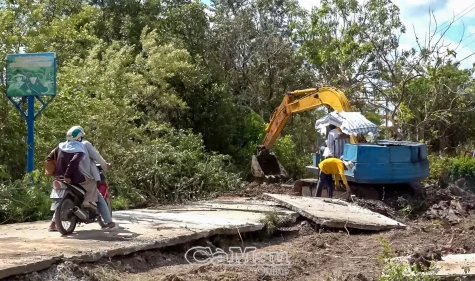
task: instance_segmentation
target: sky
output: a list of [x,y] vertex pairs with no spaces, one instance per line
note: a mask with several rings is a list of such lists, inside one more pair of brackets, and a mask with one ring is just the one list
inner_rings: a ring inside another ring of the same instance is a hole
[[[438,24],[439,28],[435,31],[438,37],[441,36],[445,28],[447,28],[451,20],[456,20],[445,34],[443,38],[445,44],[450,44],[452,49],[456,48],[457,56],[457,60],[465,59],[460,63],[463,68],[470,68],[475,62],[475,55],[468,58],[464,59],[475,52],[475,0],[392,0],[400,9],[400,17],[403,23],[406,27],[406,33],[400,38],[400,49],[407,49],[417,46],[414,34],[414,28],[419,40],[423,41],[429,34],[429,21],[431,16],[428,11],[432,11]],[[309,9],[319,5],[320,0],[299,0],[302,7]],[[432,20],[432,34],[435,26]],[[209,4],[209,0],[202,0],[204,3]],[[459,40],[462,40],[461,44],[457,47]]]

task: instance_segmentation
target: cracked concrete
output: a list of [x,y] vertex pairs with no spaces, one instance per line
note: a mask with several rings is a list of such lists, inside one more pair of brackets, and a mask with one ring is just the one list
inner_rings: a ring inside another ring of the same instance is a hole
[[294,196],[279,194],[271,194],[265,193],[264,195],[277,201],[284,206],[315,222],[320,225],[337,228],[352,228],[364,230],[384,230],[396,228],[405,228],[406,225],[387,217],[351,203],[336,199]]
[[140,209],[114,212],[113,216],[119,227],[113,230],[102,230],[98,224],[93,224],[78,226],[73,234],[66,236],[61,236],[59,232],[47,232],[48,222],[39,222],[4,225],[0,226],[0,279],[10,276],[38,271],[45,269],[56,263],[68,260],[93,262],[105,257],[130,254],[138,251],[154,249],[186,243],[197,239],[219,234],[234,234],[260,230],[265,226],[259,221],[264,218],[266,212],[275,211],[280,215],[285,215],[296,218],[297,213],[277,207],[274,203],[262,201],[238,199],[235,203],[231,200],[219,201],[219,200],[200,202],[175,208],[167,206],[162,209]]

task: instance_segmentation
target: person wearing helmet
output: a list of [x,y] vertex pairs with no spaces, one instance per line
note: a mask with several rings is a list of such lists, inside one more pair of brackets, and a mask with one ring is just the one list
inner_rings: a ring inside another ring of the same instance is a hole
[[320,170],[319,179],[317,186],[316,197],[321,197],[322,191],[324,186],[328,187],[327,188],[328,194],[329,199],[333,197],[333,191],[335,184],[339,184],[339,177],[340,175],[349,195],[350,193],[350,189],[346,177],[344,173],[345,170],[350,170],[354,167],[354,163],[350,161],[346,161],[335,158],[327,158],[318,164]]
[[96,162],[104,172],[110,169],[110,164],[105,161],[101,155],[93,145],[92,142],[87,141],[83,139],[82,142],[85,148],[85,157],[81,161],[79,166],[80,170],[87,179],[95,180],[96,184],[96,188],[98,196],[96,201],[100,213],[102,217],[108,228],[114,228],[116,225],[112,220],[107,204],[99,191],[99,185],[101,181],[101,175],[98,168],[96,165]]
[[[56,160],[56,166],[54,172],[54,177],[62,177],[63,175],[65,183],[79,184],[85,189],[86,193],[82,207],[97,208],[95,202],[98,202],[100,194],[97,189],[97,185],[94,176],[92,176],[91,157],[97,158],[98,151],[94,149],[97,154],[93,153],[90,154],[90,143],[85,145],[83,142],[85,135],[84,129],[80,126],[74,126],[68,130],[66,137],[66,141],[59,144],[48,156],[48,160],[52,159]],[[109,211],[102,208],[99,208],[102,217],[104,211],[103,218],[109,227],[115,227],[115,224],[111,221]],[[104,165],[106,170],[109,166],[101,156],[100,157],[101,166]],[[53,231],[56,229],[53,216],[53,220],[50,225],[49,230]]]

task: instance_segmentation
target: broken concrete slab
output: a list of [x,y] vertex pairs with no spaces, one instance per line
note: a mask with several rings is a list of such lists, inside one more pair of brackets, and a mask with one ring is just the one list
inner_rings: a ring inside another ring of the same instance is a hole
[[256,200],[248,198],[237,198],[230,200],[220,200],[202,201],[190,203],[190,206],[205,208],[208,208],[216,210],[230,210],[239,211],[256,212],[263,213],[274,212],[280,215],[285,216],[299,216],[296,212],[285,209],[280,208],[275,202],[259,200]]
[[[454,254],[450,255],[442,256],[442,260],[438,261],[432,261],[433,266],[434,270],[433,274],[439,277],[471,277],[475,276],[475,254]],[[391,261],[406,264],[409,266],[409,262],[410,258],[409,256],[400,257],[392,258]],[[408,268],[407,276],[411,274],[410,268]]]
[[[261,221],[265,216],[265,212],[255,212],[206,208],[200,208],[190,205],[186,205],[178,209],[168,208],[164,210],[142,209],[113,212],[114,220],[119,224],[119,228],[112,230],[102,230],[98,224],[93,224],[78,226],[75,232],[71,235],[62,237],[58,232],[47,232],[48,221],[5,225],[0,225],[0,246],[1,250],[0,263],[0,279],[10,276],[28,273],[45,269],[56,263],[67,260],[92,262],[107,257],[130,254],[138,251],[154,249],[176,245],[218,234],[235,234],[260,230],[265,226]],[[282,209],[277,209],[282,213]]]
[[341,200],[335,199],[308,197],[304,197],[276,194],[271,194],[265,193],[265,195],[277,201],[284,206],[312,220],[318,224],[330,227],[339,228],[352,228],[366,230],[383,230],[397,228],[404,228],[407,226],[392,219],[353,204]]
[[443,256],[441,261],[435,262],[435,267],[437,271],[435,275],[442,277],[462,277],[475,276],[475,254],[459,254],[455,255],[451,255]]

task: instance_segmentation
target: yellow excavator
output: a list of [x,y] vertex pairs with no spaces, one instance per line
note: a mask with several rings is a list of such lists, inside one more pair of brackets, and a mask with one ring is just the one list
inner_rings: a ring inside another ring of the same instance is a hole
[[[285,94],[282,102],[273,113],[269,124],[266,129],[266,135],[261,145],[257,147],[258,155],[253,155],[251,165],[252,174],[256,180],[283,179],[288,178],[288,173],[280,163],[274,154],[273,155],[270,151],[292,114],[298,113],[314,109],[320,106],[326,106],[338,112],[344,111],[349,112],[352,110],[348,100],[343,92],[336,88],[330,87],[322,87],[320,88],[313,88],[302,90],[298,90]],[[351,137],[350,140],[351,143],[358,143],[357,138]]]

